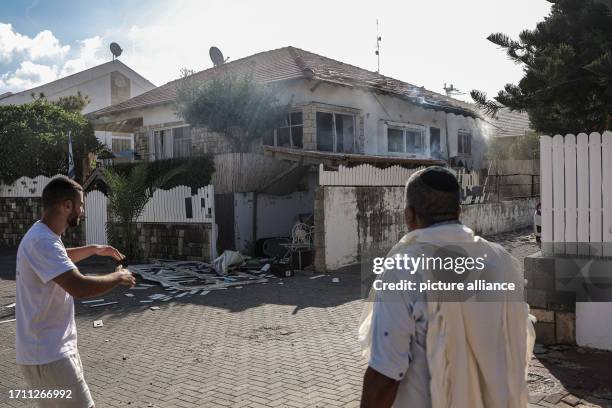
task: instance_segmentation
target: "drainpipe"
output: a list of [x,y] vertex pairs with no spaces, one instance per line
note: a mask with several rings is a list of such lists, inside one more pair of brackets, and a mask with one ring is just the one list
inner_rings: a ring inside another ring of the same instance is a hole
[[449,139],[448,120],[448,115],[449,115],[446,111],[445,113],[445,130],[446,140],[447,160],[447,164],[450,168],[450,144]]
[[252,246],[251,251],[253,255],[255,254],[257,235],[257,210],[258,192],[256,191],[254,192],[253,193],[253,200],[252,231],[251,236],[252,234]]

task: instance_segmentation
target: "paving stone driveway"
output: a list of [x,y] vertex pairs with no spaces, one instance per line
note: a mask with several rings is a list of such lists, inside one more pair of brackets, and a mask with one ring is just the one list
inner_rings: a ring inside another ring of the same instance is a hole
[[[138,303],[148,295],[160,292],[156,287],[141,291],[117,291],[103,299],[120,301],[119,305],[91,309],[77,301],[77,321],[80,349],[87,379],[98,407],[345,407],[358,406],[363,372],[365,368],[356,339],[356,329],[362,307],[358,272],[344,271],[333,275],[341,280],[333,284],[331,275],[315,279],[304,276],[273,280],[267,284],[212,292],[206,296],[194,295],[159,304],[161,310],[149,310],[150,304]],[[581,399],[571,400],[565,389],[580,394],[562,374],[575,371],[578,377],[585,369],[579,357],[594,355],[577,353],[575,349],[559,350],[546,350],[547,358],[534,359],[530,376],[534,402],[540,406],[579,406]],[[24,401],[6,400],[8,389],[23,388],[22,378],[14,363],[14,323],[4,323],[0,328],[0,406],[21,407],[28,406]],[[0,251],[0,305],[12,303],[14,296],[14,251]],[[526,233],[501,235],[495,238],[521,258],[537,249]],[[584,398],[597,406],[607,406],[605,391],[609,378],[601,373],[601,378],[591,381]],[[593,379],[597,374],[598,364],[612,364],[609,352],[595,357]],[[569,365],[563,355],[574,352],[579,361]],[[91,322],[102,318],[105,326],[93,329]],[[554,362],[561,360],[567,367],[560,369]],[[556,403],[549,396],[563,394]],[[135,298],[125,297],[124,292],[135,293]]]

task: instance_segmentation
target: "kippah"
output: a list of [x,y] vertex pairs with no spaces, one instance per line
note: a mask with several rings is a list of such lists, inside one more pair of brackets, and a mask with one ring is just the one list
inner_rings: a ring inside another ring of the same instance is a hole
[[443,192],[456,192],[460,191],[460,186],[455,176],[448,170],[439,166],[434,166],[424,169],[420,175],[420,179],[429,187],[435,190]]

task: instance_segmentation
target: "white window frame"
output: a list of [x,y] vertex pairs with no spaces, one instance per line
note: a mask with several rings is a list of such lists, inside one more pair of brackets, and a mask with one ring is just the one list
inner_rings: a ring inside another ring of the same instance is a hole
[[[357,131],[356,124],[356,115],[352,113],[338,111],[336,110],[318,109],[318,107],[315,111],[315,147],[318,146],[318,131],[316,119],[316,113],[323,113],[332,114],[333,143],[333,151],[331,152],[337,153],[337,142],[336,119],[336,115],[352,116],[353,126],[353,151],[356,145],[356,135]],[[316,150],[318,151],[318,147]]]
[[[189,127],[189,125],[181,125],[179,126],[167,127],[155,129],[151,132],[151,140],[152,152],[151,157],[152,155],[153,160],[161,160],[174,158],[174,129],[178,128],[182,128]],[[155,143],[155,132],[167,132],[168,136],[166,140],[162,140],[162,145],[163,155],[161,158],[160,156]]]
[[[393,122],[385,122],[384,130],[387,144],[387,153],[394,154],[412,154],[429,155],[429,148],[427,127],[423,125],[403,123]],[[403,150],[400,152],[395,152],[389,151],[389,147],[388,130],[390,129],[401,130],[403,138]],[[421,132],[422,138],[422,150],[415,152],[407,151],[407,131],[417,131]]]
[[129,149],[134,150],[134,140],[133,136],[123,136],[113,135],[111,132],[111,143],[110,150],[113,151],[113,147],[114,141],[115,139],[122,140],[129,140],[130,142]]

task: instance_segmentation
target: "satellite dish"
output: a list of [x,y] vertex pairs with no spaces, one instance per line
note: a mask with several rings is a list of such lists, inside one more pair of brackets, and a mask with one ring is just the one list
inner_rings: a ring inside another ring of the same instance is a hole
[[225,61],[222,53],[219,48],[218,48],[214,46],[210,48],[209,53],[211,59],[214,65],[214,66],[218,66],[222,65]]
[[112,42],[110,45],[110,50],[113,55],[113,60],[121,55],[123,50],[121,48],[116,42]]

